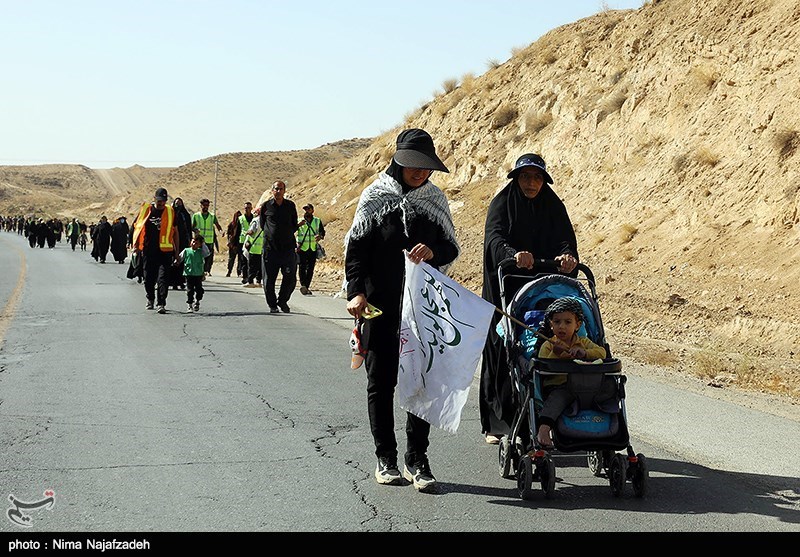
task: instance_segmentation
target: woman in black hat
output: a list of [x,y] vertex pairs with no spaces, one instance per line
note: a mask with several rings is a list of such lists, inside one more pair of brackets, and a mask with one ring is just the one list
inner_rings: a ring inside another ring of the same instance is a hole
[[420,129],[408,129],[398,135],[396,151],[388,168],[362,192],[352,225],[345,239],[345,262],[349,313],[359,320],[368,310],[368,303],[384,311],[380,316],[363,322],[361,345],[366,351],[365,359],[367,376],[368,412],[378,460],[375,475],[377,482],[383,484],[401,484],[403,477],[412,482],[417,490],[427,492],[435,490],[435,479],[431,472],[427,454],[430,423],[408,412],[406,424],[407,445],[402,476],[397,465],[397,444],[394,428],[394,392],[398,378],[399,350],[399,331],[405,262],[403,251],[407,250],[413,262],[425,261],[432,266],[442,268],[448,266],[456,259],[460,251],[446,197],[429,179],[433,171],[450,172],[437,156],[431,135]]
[[[507,176],[511,181],[494,197],[489,206],[485,224],[482,297],[498,307],[503,307],[497,273],[499,262],[513,257],[517,265],[514,274],[530,274],[535,259],[555,259],[560,261],[560,272],[572,273],[579,262],[576,237],[565,206],[550,186],[553,182],[540,155],[529,153],[518,158],[513,169]],[[497,444],[501,436],[509,432],[515,409],[506,355],[502,340],[495,330],[501,315],[495,311],[482,356],[479,405],[482,431],[488,443]]]

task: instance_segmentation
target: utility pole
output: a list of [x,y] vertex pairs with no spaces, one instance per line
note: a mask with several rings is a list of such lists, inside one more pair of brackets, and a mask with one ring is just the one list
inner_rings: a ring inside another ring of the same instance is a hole
[[216,216],[217,191],[217,187],[218,167],[218,161],[219,160],[215,159],[214,184],[214,199],[213,203],[214,213]]

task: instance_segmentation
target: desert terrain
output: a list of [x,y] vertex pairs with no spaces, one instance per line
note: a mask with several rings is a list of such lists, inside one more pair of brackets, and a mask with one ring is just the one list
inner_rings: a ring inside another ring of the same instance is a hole
[[800,400],[800,154],[800,65],[800,4],[793,0],[662,0],[647,2],[638,10],[606,11],[554,30],[528,45],[520,45],[506,62],[490,62],[484,75],[447,76],[429,101],[410,109],[404,120],[378,137],[341,140],[307,151],[228,153],[169,169],[142,168],[95,170],[80,166],[0,167],[0,214],[39,214],[96,221],[101,214],[129,216],[162,185],[196,211],[200,197],[213,198],[223,227],[246,200],[255,203],[276,178],[287,181],[287,195],[301,205],[310,200],[325,224],[328,259],[319,262],[314,289],[317,295],[337,293],[343,277],[342,240],[351,222],[359,194],[389,163],[399,131],[416,126],[430,132],[451,174],[434,173],[432,180],[447,193],[463,252],[450,274],[474,292],[480,292],[483,228],[487,207],[518,155],[533,151],[543,156],[575,226],[581,260],[594,271],[608,341],[618,355],[721,390],[768,393],[797,405]]

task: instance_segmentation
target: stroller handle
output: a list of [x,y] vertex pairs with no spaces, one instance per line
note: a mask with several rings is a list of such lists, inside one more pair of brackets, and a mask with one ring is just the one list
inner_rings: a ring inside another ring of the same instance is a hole
[[[560,273],[559,268],[559,262],[554,259],[534,259],[533,267],[531,270],[535,273]],[[515,257],[510,257],[501,261],[498,266],[504,275],[517,269]],[[583,273],[590,283],[594,284],[594,277],[592,272],[587,266],[579,262],[575,270]]]

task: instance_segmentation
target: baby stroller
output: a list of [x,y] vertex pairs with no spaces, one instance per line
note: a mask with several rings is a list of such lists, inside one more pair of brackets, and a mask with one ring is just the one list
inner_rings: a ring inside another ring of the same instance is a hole
[[[613,496],[620,497],[627,480],[631,481],[635,496],[642,497],[646,494],[649,476],[646,457],[633,451],[628,435],[625,401],[625,382],[621,362],[613,357],[606,339],[597,303],[594,276],[586,265],[578,264],[576,278],[557,273],[557,261],[536,259],[533,276],[510,274],[516,267],[512,258],[501,263],[497,271],[504,313],[497,330],[502,336],[506,351],[516,409],[510,433],[502,438],[499,445],[499,472],[502,477],[516,480],[520,497],[525,500],[533,498],[533,485],[538,482],[548,500],[555,495],[556,469],[551,453],[536,442],[538,429],[537,414],[547,393],[542,392],[542,378],[554,374],[565,374],[568,386],[577,399],[559,417],[552,431],[553,450],[565,453],[586,451],[589,469],[597,477],[608,478]],[[569,295],[579,301],[585,318],[577,335],[585,336],[606,350],[607,358],[594,363],[563,359],[538,359],[538,351],[547,336],[539,329],[548,328],[543,320],[546,307],[556,299]],[[616,397],[601,403],[594,397],[607,377],[616,382]]]

